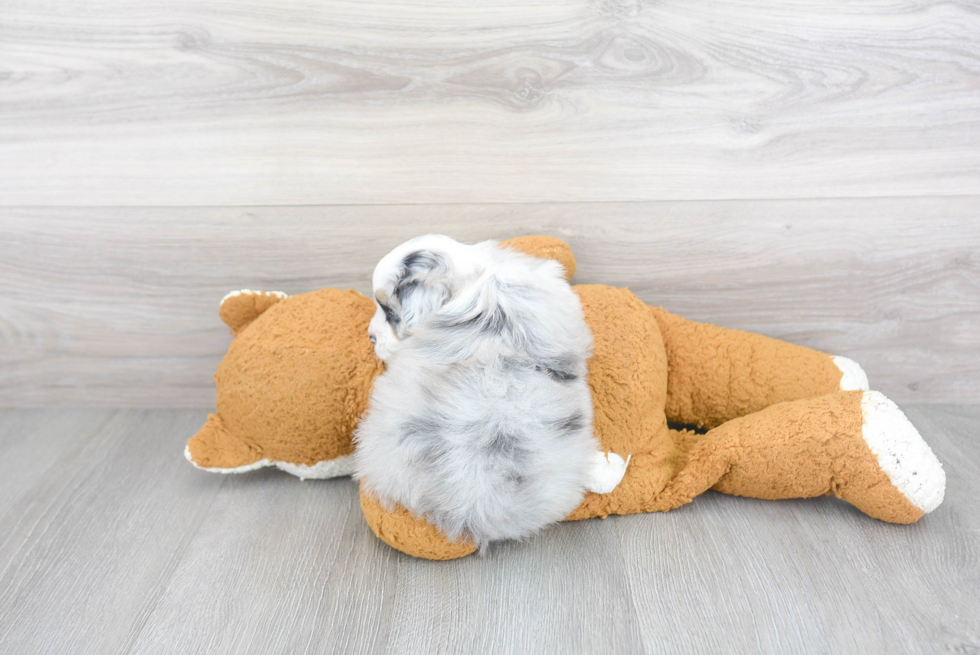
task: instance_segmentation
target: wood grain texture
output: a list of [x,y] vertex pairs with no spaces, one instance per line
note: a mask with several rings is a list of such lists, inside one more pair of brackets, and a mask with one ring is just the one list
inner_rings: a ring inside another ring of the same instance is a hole
[[980,401],[980,197],[783,201],[600,203],[348,207],[128,209],[0,208],[0,405],[188,406],[213,407],[212,375],[230,339],[217,314],[218,301],[231,289],[250,288],[298,293],[329,286],[368,291],[372,267],[391,247],[422,232],[445,232],[466,241],[544,232],[569,240],[579,261],[577,282],[628,286],[644,300],[693,319],[758,332],[857,360],[865,367],[875,388],[900,401]]
[[[2,414],[0,429],[4,443],[27,442],[43,448],[48,442],[61,445],[55,460],[43,470],[33,464],[30,452],[2,460],[4,478],[23,467],[36,473],[19,481],[20,499],[3,507],[0,549],[0,651],[30,653],[79,652],[101,653],[126,651],[133,631],[153,605],[215,496],[203,496],[193,479],[180,478],[185,465],[173,450],[176,435],[196,427],[189,414],[76,410],[60,416],[79,423],[68,435],[55,428],[45,414],[35,413],[34,427],[10,432],[10,413]],[[70,626],[64,621],[67,615],[74,617]],[[173,435],[169,442],[161,436]]]
[[905,408],[947,468],[948,494],[939,509],[911,527],[880,523],[831,498],[771,502],[709,494],[674,512],[560,524],[525,543],[498,544],[486,556],[439,563],[411,559],[377,541],[361,517],[354,484],[348,479],[303,482],[274,470],[224,477],[195,470],[181,456],[184,441],[206,417],[199,410],[0,410],[0,491],[17,493],[0,510],[0,653],[288,653],[343,652],[430,653],[470,652],[711,653],[971,652],[980,647],[980,442],[976,435],[980,406],[916,406]]
[[974,1],[871,0],[851,4],[814,0],[774,4],[767,0],[721,3],[704,0],[442,0],[402,3],[379,0],[248,0],[221,4],[182,0],[101,0],[96,4],[54,0],[5,0],[0,31],[0,205],[156,206],[568,201],[901,196],[977,193],[980,182],[980,14]]
[[[653,539],[650,527],[637,520],[616,523],[637,613],[644,617],[644,642],[649,652],[896,653],[972,652],[980,647],[980,543],[977,539],[980,510],[975,491],[980,475],[980,443],[976,427],[980,418],[978,407],[918,406],[906,408],[911,419],[943,463],[947,476],[947,495],[939,509],[907,529],[878,521],[864,521],[861,512],[830,497],[785,502],[726,497],[712,492],[694,501],[698,513],[672,513]],[[691,617],[711,607],[707,626],[693,625]],[[665,550],[664,544],[683,544],[684,556]]]

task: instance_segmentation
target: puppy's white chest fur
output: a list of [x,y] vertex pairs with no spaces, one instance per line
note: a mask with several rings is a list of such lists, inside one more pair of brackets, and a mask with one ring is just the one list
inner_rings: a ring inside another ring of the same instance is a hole
[[578,298],[565,280],[560,264],[499,248],[493,241],[469,246],[433,234],[404,243],[380,261],[373,278],[378,308],[369,330],[386,370],[375,382],[369,412],[356,430],[355,471],[367,490],[387,506],[399,504],[435,524],[451,541],[465,536],[481,547],[494,540],[525,538],[548,524],[563,519],[580,504],[587,487],[610,491],[620,480],[627,465],[620,457],[597,457],[598,445],[592,434],[592,407],[586,372],[592,341]]

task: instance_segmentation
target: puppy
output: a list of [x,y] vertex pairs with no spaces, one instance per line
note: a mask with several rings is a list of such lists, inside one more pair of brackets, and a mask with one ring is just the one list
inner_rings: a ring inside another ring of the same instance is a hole
[[493,540],[526,538],[550,523],[563,519],[581,503],[585,490],[609,485],[596,479],[596,470],[613,468],[614,488],[626,470],[621,458],[605,458],[592,434],[592,402],[586,375],[592,340],[579,299],[565,280],[560,264],[505,249],[490,241],[468,246],[441,235],[427,235],[406,242],[385,256],[374,270],[373,281],[377,310],[368,330],[377,355],[387,367],[375,383],[368,412],[355,433],[355,477],[389,509],[397,503],[438,527],[451,541],[466,536],[482,549]]

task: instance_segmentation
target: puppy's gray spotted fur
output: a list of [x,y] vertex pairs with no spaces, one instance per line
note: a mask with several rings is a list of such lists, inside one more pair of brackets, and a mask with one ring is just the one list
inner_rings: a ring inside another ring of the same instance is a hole
[[387,255],[375,270],[374,285],[378,308],[370,328],[377,354],[386,364],[386,371],[375,382],[369,412],[357,428],[355,456],[356,476],[389,509],[397,503],[432,522],[452,541],[466,536],[483,549],[494,540],[526,538],[547,525],[566,517],[582,500],[597,444],[592,434],[592,404],[586,377],[592,343],[579,300],[564,278],[560,264],[502,249],[491,241],[469,246],[433,234],[407,242]]

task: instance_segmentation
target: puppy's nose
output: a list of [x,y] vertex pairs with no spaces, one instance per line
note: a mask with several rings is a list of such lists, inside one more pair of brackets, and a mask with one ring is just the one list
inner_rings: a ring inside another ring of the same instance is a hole
[[377,337],[373,334],[369,334],[369,338],[372,344],[376,344],[377,339],[375,338]]

